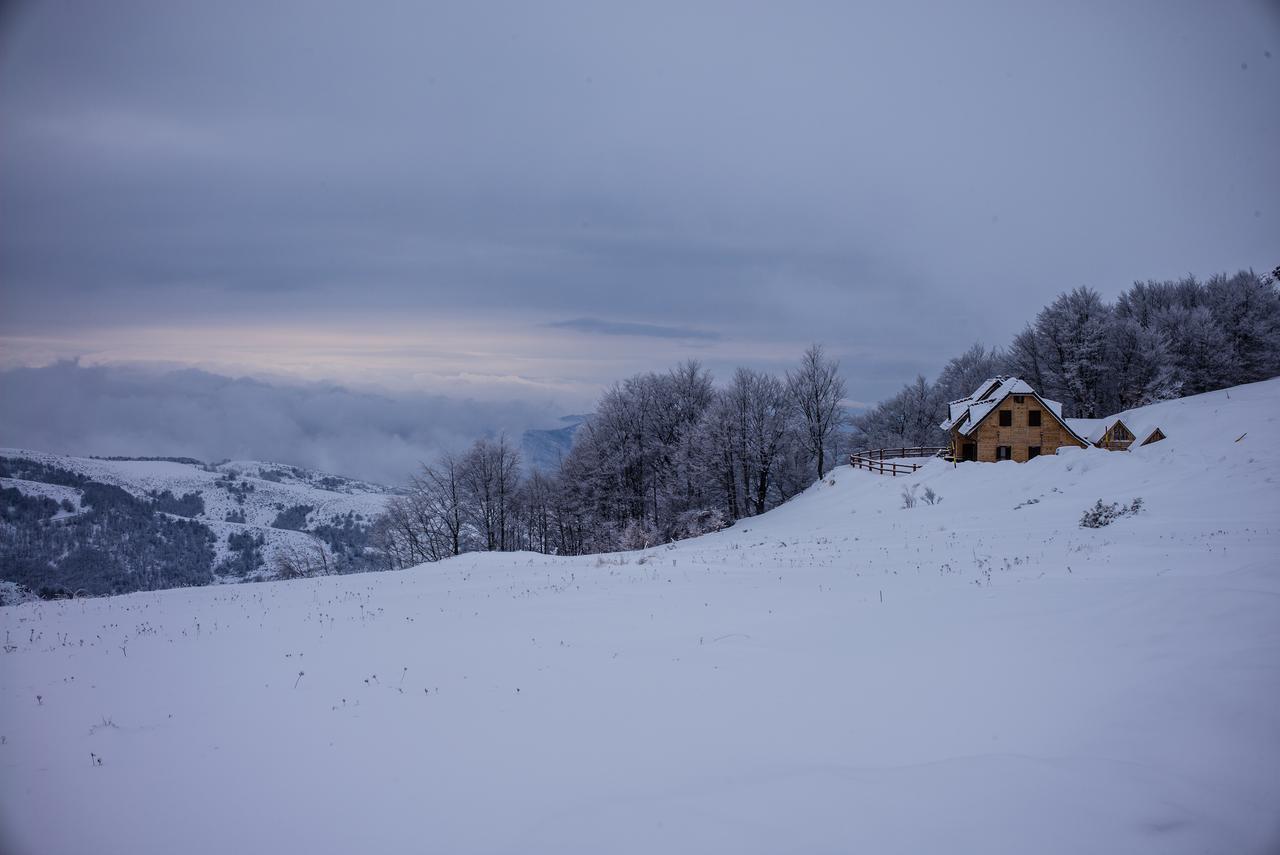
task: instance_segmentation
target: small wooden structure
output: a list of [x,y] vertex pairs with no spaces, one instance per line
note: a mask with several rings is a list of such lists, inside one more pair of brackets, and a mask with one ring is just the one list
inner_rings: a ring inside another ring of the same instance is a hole
[[1146,437],[1138,443],[1140,447],[1144,446],[1166,439],[1166,436],[1159,427],[1155,427],[1148,431],[1144,431]]
[[1063,420],[1061,403],[1042,398],[1033,388],[1018,378],[999,376],[985,381],[971,396],[949,403],[948,419],[940,426],[949,433],[952,459],[985,462],[1008,460],[1024,462],[1040,455],[1055,454],[1062,446],[1087,447],[1090,443]]
[[1068,419],[1068,423],[1079,435],[1084,436],[1094,447],[1114,451],[1125,451],[1165,439],[1165,435],[1158,426],[1135,426],[1125,421],[1130,416],[1113,416],[1101,419]]

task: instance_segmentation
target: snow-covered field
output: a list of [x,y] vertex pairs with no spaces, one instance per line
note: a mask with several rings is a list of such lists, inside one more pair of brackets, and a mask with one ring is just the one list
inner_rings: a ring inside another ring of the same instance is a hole
[[[176,591],[0,608],[0,850],[8,853],[481,852],[1269,853],[1280,844],[1280,379],[1147,408],[1170,439],[1129,453],[1071,451],[1021,464],[929,464],[910,479],[842,468],[785,506],[719,534],[639,553],[565,560],[524,554],[472,555],[403,572]],[[1096,500],[1127,503],[1141,496],[1145,509],[1098,530],[1077,525]],[[903,508],[903,488],[934,489],[942,502]]]

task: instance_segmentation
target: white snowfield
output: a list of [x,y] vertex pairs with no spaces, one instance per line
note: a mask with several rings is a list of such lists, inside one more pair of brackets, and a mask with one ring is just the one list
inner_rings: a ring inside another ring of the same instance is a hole
[[[722,533],[644,552],[567,560],[522,554],[473,555],[404,572],[174,591],[0,608],[0,850],[9,853],[811,853],[1275,853],[1280,841],[1280,379],[1149,408],[1170,439],[1129,453],[1079,449],[1021,464],[930,463],[907,479],[842,468],[787,505]],[[1140,496],[1146,507],[1101,529],[1079,528],[1080,515],[1098,499],[1126,504]],[[904,509],[901,491],[931,487],[943,501]]]

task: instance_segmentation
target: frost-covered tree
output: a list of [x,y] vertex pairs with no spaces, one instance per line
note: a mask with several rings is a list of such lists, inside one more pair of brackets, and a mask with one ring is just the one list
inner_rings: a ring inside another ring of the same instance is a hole
[[739,368],[729,389],[730,400],[738,431],[736,441],[744,495],[752,515],[763,513],[769,506],[771,480],[788,433],[790,409],[784,384],[776,377],[744,368]]
[[1217,326],[1221,329],[1229,351],[1231,363],[1221,381],[1228,385],[1257,381],[1280,373],[1280,294],[1276,288],[1251,271],[1241,271],[1232,276],[1216,275],[1205,283],[1203,300]]
[[[1009,347],[1005,361],[1005,373],[1021,378],[1038,390],[1047,390],[1044,353],[1035,328],[1028,323],[1015,337]],[[950,400],[955,400],[970,393],[966,392]]]
[[1157,316],[1157,326],[1166,337],[1174,370],[1182,393],[1192,395],[1229,385],[1227,378],[1237,374],[1228,338],[1205,305],[1186,306],[1176,303],[1160,311]]
[[826,358],[821,344],[812,344],[802,357],[800,366],[787,374],[786,388],[790,401],[799,417],[799,426],[803,444],[813,459],[817,479],[822,479],[828,467],[827,451],[839,429],[845,415],[841,403],[846,394],[845,384],[839,373],[839,362]]
[[424,467],[421,473],[411,483],[411,495],[420,508],[419,514],[430,516],[432,536],[441,542],[431,545],[431,553],[441,556],[461,554],[469,512],[463,480],[464,465],[457,455],[450,452],[442,455],[436,463]]
[[486,551],[506,550],[510,517],[517,488],[520,461],[519,452],[512,446],[504,432],[496,439],[479,439],[462,459],[459,480],[463,488],[467,515],[483,537]]
[[1035,329],[1039,352],[1043,358],[1043,389],[1049,397],[1061,400],[1067,415],[1091,418],[1105,415],[1108,373],[1109,369],[1107,358],[1111,323],[1111,310],[1096,291],[1085,287],[1080,287],[1059,297],[1037,315]]
[[947,403],[970,395],[985,380],[1007,372],[1008,357],[997,348],[988,349],[980,343],[975,343],[964,353],[948,361],[935,381],[936,392],[928,399],[935,408],[936,422],[945,417],[945,407]]
[[1163,334],[1157,328],[1141,326],[1134,318],[1113,317],[1109,338],[1109,361],[1110,371],[1107,385],[1109,409],[1126,409],[1176,397],[1181,386],[1176,379]]

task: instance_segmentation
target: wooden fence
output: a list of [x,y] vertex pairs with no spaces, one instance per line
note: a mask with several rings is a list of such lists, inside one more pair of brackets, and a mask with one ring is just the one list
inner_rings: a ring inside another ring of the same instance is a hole
[[900,474],[908,475],[919,469],[923,464],[907,464],[884,461],[906,458],[929,458],[937,456],[948,451],[946,447],[915,447],[911,448],[892,448],[858,451],[850,455],[850,463],[852,467],[882,474],[889,474],[895,477]]

